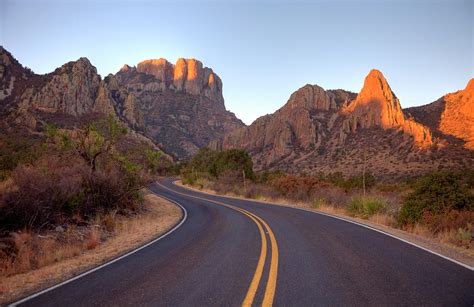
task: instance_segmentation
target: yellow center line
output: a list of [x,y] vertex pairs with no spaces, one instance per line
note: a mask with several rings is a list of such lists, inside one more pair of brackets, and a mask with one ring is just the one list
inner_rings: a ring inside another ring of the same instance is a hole
[[272,249],[269,275],[266,287],[262,306],[272,306],[276,290],[276,286],[278,266],[278,256],[279,258],[277,242],[274,233],[266,222],[258,216],[244,209],[221,202],[179,192],[169,188],[157,182],[159,186],[172,192],[178,194],[188,197],[210,202],[230,208],[239,212],[245,215],[254,221],[258,228],[261,236],[262,244],[259,260],[253,278],[251,282],[245,298],[241,306],[251,306],[255,297],[262,275],[267,251],[267,241],[262,225],[264,226],[269,235]]
[[242,210],[238,210],[246,215],[254,221],[257,225],[260,232],[262,244],[261,250],[257,266],[252,280],[249,287],[245,298],[241,306],[251,306],[253,302],[256,293],[260,282],[264,267],[267,250],[267,242],[265,234],[261,225],[253,216],[249,214]]
[[259,217],[254,215],[266,228],[270,237],[272,249],[271,261],[270,266],[269,277],[267,283],[264,297],[263,301],[262,306],[272,306],[276,290],[276,286],[278,267],[278,262],[279,256],[277,242],[273,232],[266,222]]

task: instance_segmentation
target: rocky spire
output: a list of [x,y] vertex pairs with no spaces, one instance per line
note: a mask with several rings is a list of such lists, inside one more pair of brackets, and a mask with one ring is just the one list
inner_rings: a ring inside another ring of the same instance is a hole
[[387,81],[381,72],[375,69],[372,69],[365,79],[364,85],[357,97],[349,106],[348,111],[359,116],[364,115],[368,116],[369,123],[368,121],[365,126],[379,126],[383,128],[392,128],[403,124],[404,119],[402,110],[398,99],[391,89]]
[[346,121],[345,127],[353,132],[359,127],[363,128],[378,127],[385,129],[392,129],[401,130],[405,133],[412,136],[417,144],[424,146],[432,143],[431,134],[428,128],[416,122],[412,119],[405,118],[399,100],[393,92],[383,74],[378,70],[372,69],[366,77],[363,87],[355,100],[350,103],[342,112],[349,116]]

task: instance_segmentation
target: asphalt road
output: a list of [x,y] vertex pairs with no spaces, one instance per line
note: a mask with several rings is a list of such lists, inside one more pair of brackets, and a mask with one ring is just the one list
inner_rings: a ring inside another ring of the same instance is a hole
[[376,306],[425,305],[474,306],[474,271],[388,236],[357,225],[322,215],[290,208],[202,194],[173,185],[171,180],[164,180],[161,185],[152,185],[151,190],[180,204],[187,210],[187,219],[179,228],[161,240],[135,253],[101,269],[22,303],[34,306],[106,306],[129,305],[197,306],[237,306],[242,304],[296,306],[325,305],[372,305]]

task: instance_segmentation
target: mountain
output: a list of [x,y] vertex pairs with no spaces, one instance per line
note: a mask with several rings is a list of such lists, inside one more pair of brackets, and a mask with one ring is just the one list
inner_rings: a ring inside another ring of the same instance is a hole
[[242,122],[225,109],[222,93],[222,81],[211,69],[203,67],[202,63],[193,59],[180,59],[175,66],[163,59],[142,61],[136,68],[125,65],[116,75],[110,74],[103,79],[86,57],[65,64],[48,74],[39,75],[24,67],[4,48],[0,46],[0,129],[8,132],[13,129],[26,129],[32,132],[39,131],[44,123],[55,123],[61,126],[69,127],[107,115],[112,115],[128,125],[134,134],[148,142],[152,141],[167,152],[179,159],[189,158],[198,148],[204,146],[212,139],[220,137],[235,128],[244,126]]
[[427,105],[417,107],[407,108],[406,113],[412,116],[419,122],[429,127],[438,135],[446,137],[452,142],[457,142],[462,144],[467,148],[474,150],[474,79],[471,79],[468,83],[464,90],[459,91],[445,95],[436,101]]
[[226,110],[222,93],[222,82],[218,75],[214,73],[212,69],[203,66],[201,62],[194,59],[178,59],[175,66],[164,59],[141,61],[136,67],[124,66],[116,75],[119,85],[128,92],[133,94],[137,102],[136,107],[143,115],[144,125],[149,136],[159,143],[169,152],[181,158],[189,158],[200,148],[207,145],[212,139],[219,138],[233,130],[245,126],[233,113]]
[[323,173],[338,172],[356,175],[361,173],[364,163],[370,172],[381,177],[394,178],[404,177],[444,167],[449,168],[473,167],[474,161],[473,152],[454,146],[449,146],[441,139],[434,139],[429,128],[404,113],[399,101],[381,72],[373,69],[365,79],[364,85],[359,94],[352,93],[342,90],[326,90],[316,85],[306,85],[292,94],[286,104],[273,114],[261,117],[249,126],[235,130],[221,139],[211,143],[211,147],[218,149],[237,148],[246,149],[251,154],[257,169],[282,169],[290,172]]

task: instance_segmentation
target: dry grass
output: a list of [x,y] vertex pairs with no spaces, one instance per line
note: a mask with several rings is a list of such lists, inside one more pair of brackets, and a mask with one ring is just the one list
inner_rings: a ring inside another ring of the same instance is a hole
[[5,303],[76,275],[141,245],[167,231],[181,219],[182,214],[180,209],[175,205],[148,192],[145,196],[146,212],[128,217],[111,215],[96,219],[93,223],[92,227],[87,229],[71,228],[66,230],[58,237],[34,235],[25,231],[14,235],[14,244],[20,250],[16,259],[4,259],[0,264],[2,271],[0,278],[0,303]]
[[0,197],[15,190],[16,188],[13,183],[13,180],[10,178],[7,179],[3,181],[0,181]]
[[393,216],[382,213],[377,213],[372,216],[369,217],[368,220],[374,223],[391,227],[395,227],[395,226],[397,223],[394,217]]

